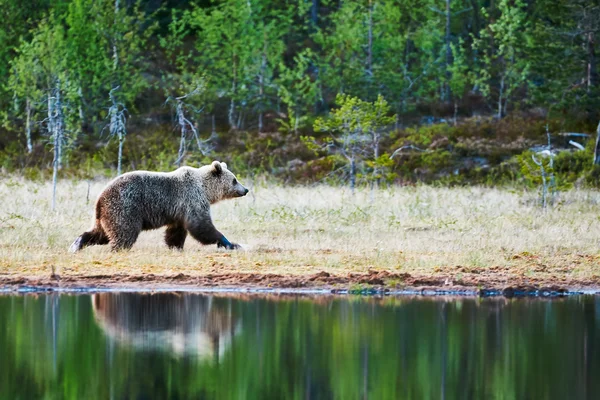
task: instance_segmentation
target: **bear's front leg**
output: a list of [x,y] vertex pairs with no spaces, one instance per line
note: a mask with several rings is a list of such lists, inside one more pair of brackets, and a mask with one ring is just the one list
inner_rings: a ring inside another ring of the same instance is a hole
[[223,234],[220,239],[217,243],[217,247],[220,248],[225,247],[226,249],[233,250],[239,249],[242,247],[238,244],[229,242],[229,241]]
[[206,245],[216,243],[218,247],[224,247],[231,250],[239,249],[241,246],[231,242],[221,233],[215,228],[210,217],[206,218],[206,217],[198,221],[194,221],[186,224],[186,228],[193,238]]

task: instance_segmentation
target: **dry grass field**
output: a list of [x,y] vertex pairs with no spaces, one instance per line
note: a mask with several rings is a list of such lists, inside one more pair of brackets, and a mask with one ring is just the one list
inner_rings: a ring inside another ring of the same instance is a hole
[[[48,278],[54,272],[63,279],[89,276],[171,276],[179,274],[190,276],[243,273],[306,277],[324,271],[335,276],[384,270],[402,277],[412,276],[412,284],[484,286],[503,286],[514,283],[597,287],[600,280],[600,192],[576,190],[560,194],[558,204],[545,212],[537,206],[535,193],[479,188],[396,187],[373,191],[360,189],[353,196],[347,189],[324,186],[296,187],[249,185],[251,193],[246,197],[217,204],[211,208],[215,224],[230,240],[244,245],[245,251],[224,251],[212,246],[201,246],[188,236],[184,252],[170,251],[162,241],[163,230],[142,233],[130,252],[111,253],[107,246],[90,247],[74,255],[66,251],[73,240],[92,225],[95,198],[107,182],[63,181],[59,183],[57,209],[51,210],[51,184],[32,182],[13,177],[0,179],[0,278],[9,283],[18,278]],[[390,285],[403,285],[400,277],[384,282]]]

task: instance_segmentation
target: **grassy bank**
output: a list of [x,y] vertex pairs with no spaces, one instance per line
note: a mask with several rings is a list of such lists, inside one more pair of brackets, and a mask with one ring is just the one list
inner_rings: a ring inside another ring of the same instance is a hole
[[[539,209],[536,193],[482,188],[439,188],[427,186],[396,187],[372,191],[363,188],[352,195],[347,189],[324,186],[296,187],[249,185],[251,192],[247,197],[224,202],[213,207],[214,223],[230,240],[244,244],[247,251],[229,252],[217,250],[216,246],[201,246],[188,237],[184,252],[168,250],[162,240],[163,230],[142,233],[132,251],[114,254],[105,246],[92,247],[74,255],[67,252],[69,244],[92,224],[94,201],[106,182],[64,181],[59,184],[57,210],[50,209],[51,184],[4,177],[0,183],[0,274],[5,278],[29,277],[47,279],[53,272],[63,278],[96,275],[166,275],[183,274],[191,276],[234,273],[271,274],[306,276],[323,271],[332,274],[364,273],[372,269],[432,278],[431,284],[482,286],[502,286],[517,281],[521,283],[595,286],[600,280],[600,220],[598,216],[600,192],[577,190],[561,193],[557,206],[546,211]],[[395,277],[384,283],[393,286],[403,286],[402,278]]]

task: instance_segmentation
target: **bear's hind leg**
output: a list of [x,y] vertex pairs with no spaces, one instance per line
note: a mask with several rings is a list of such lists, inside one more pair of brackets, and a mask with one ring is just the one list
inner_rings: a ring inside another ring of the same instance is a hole
[[139,224],[114,224],[103,221],[102,225],[109,239],[112,251],[127,250],[131,248],[136,241],[142,229],[141,223]]
[[120,234],[113,238],[110,242],[112,251],[129,250],[133,245],[136,241],[139,234],[139,231],[134,234],[131,231],[126,234]]
[[165,241],[169,248],[174,249],[182,250],[187,236],[187,232],[185,228],[181,225],[171,225],[167,227],[165,234]]
[[85,232],[76,239],[72,244],[69,249],[70,252],[76,252],[88,246],[95,245],[104,245],[109,243],[108,238],[98,223],[93,230]]

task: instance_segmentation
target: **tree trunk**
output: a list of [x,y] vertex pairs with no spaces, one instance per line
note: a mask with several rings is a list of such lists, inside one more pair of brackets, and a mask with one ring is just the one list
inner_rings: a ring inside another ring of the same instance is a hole
[[57,80],[56,88],[55,101],[55,116],[56,114],[55,128],[57,132],[58,142],[58,169],[62,169],[62,146],[64,130],[64,122],[62,112],[62,101],[60,96],[61,92],[60,86],[60,80]]
[[[113,70],[117,72],[118,66],[118,55],[117,40],[116,35],[112,38],[113,40]],[[115,0],[114,12],[114,25],[115,29],[118,23],[118,17],[120,5],[120,0]]]
[[352,194],[354,194],[355,190],[356,176],[356,164],[354,156],[351,160],[350,165],[350,186]]
[[261,134],[263,130],[263,118],[264,96],[264,87],[265,73],[267,61],[267,55],[266,57],[267,48],[267,44],[266,31],[263,37],[263,50],[261,58],[261,62],[259,78],[259,108],[258,131]]
[[232,97],[230,101],[230,105],[228,113],[228,121],[231,129],[236,129],[236,125],[234,112],[235,108],[235,103],[233,97]]
[[451,76],[449,68],[451,63],[451,28],[451,0],[446,0],[446,26],[445,39],[446,55],[445,64],[446,74],[446,81],[444,85],[444,96],[443,101],[449,101],[450,97],[450,90],[449,83]]
[[243,130],[243,124],[244,120],[243,109],[241,109],[238,114],[238,121],[236,125],[236,128],[242,130]]
[[597,129],[597,136],[594,151],[594,157],[593,161],[594,165],[600,165],[600,124],[599,122]]
[[122,171],[122,152],[124,141],[124,136],[122,130],[120,130],[119,133],[119,139],[118,158],[118,164],[117,175],[121,175]]
[[56,190],[58,174],[58,171],[61,165],[63,132],[63,126],[61,105],[60,98],[60,81],[57,81],[55,89],[49,91],[48,98],[48,129],[52,138],[54,158],[53,159],[53,178],[52,201],[52,210],[55,210],[56,204]]
[[297,135],[298,133],[298,117],[299,119],[297,107],[295,107],[294,114],[295,112],[294,119],[294,134]]
[[228,121],[231,129],[237,129],[235,118],[235,101],[234,99],[236,94],[237,88],[237,70],[235,60],[235,54],[232,67],[232,85],[231,92],[232,90],[230,104],[228,115]]
[[126,119],[124,115],[125,110],[122,108],[122,104],[117,101],[114,92],[119,88],[114,86],[109,93],[109,96],[112,104],[109,109],[110,123],[110,133],[111,137],[116,136],[119,142],[118,146],[117,175],[121,175],[122,171],[122,151],[126,135]]
[[312,0],[311,10],[311,19],[313,31],[316,30],[318,22],[318,0]]
[[589,93],[596,84],[597,75],[596,66],[595,48],[594,33],[590,31],[587,35],[587,50],[588,54],[587,73],[587,92]]
[[454,101],[454,114],[453,118],[454,126],[457,126],[457,121],[458,107],[458,103],[456,99]]
[[185,118],[183,112],[183,106],[181,100],[178,100],[177,107],[177,120],[181,130],[180,144],[178,153],[177,166],[181,167],[185,152],[186,146],[186,129]]
[[31,128],[31,115],[32,111],[31,104],[29,97],[27,97],[26,102],[26,137],[28,153],[32,153],[32,149]]
[[373,148],[374,162],[375,162],[373,170],[373,180],[374,186],[378,187],[380,182],[380,178],[378,177],[377,177],[379,170],[377,166],[377,161],[379,158],[379,147],[380,137],[379,133],[374,133],[373,138]]
[[58,144],[55,127],[54,126],[54,100],[52,95],[52,91],[49,91],[48,98],[48,129],[50,134],[52,138],[53,147],[53,163],[52,196],[52,200],[51,204],[52,210],[55,210],[56,200],[57,173],[58,171],[58,156],[59,158]]
[[502,118],[503,105],[502,104],[503,95],[505,82],[505,79],[504,74],[501,79],[498,98],[498,103],[497,118],[500,119]]
[[372,59],[373,37],[373,27],[372,10],[373,6],[372,4],[372,0],[369,0],[368,16],[369,20],[368,25],[368,37],[367,60],[367,77],[368,81],[371,81],[372,73]]
[[84,123],[85,117],[83,107],[83,94],[81,86],[79,86],[77,91],[79,98],[80,103],[79,104],[78,108],[80,121],[79,120],[80,131],[83,132]]

